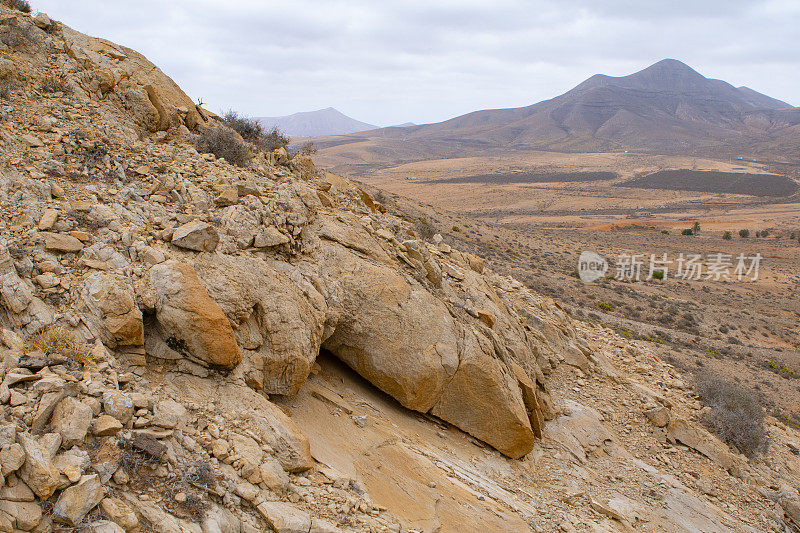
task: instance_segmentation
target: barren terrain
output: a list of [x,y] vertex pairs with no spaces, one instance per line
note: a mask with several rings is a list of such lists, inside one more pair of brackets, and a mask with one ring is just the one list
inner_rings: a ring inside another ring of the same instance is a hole
[[[458,158],[400,164],[369,172],[351,167],[350,173],[366,184],[384,189],[387,203],[414,212],[448,241],[486,256],[493,268],[513,274],[533,288],[560,301],[577,316],[605,324],[626,335],[646,340],[655,352],[680,366],[689,378],[697,371],[710,368],[731,375],[759,392],[777,416],[795,425],[800,424],[800,406],[796,400],[800,385],[800,341],[798,337],[800,266],[800,199],[796,193],[781,197],[628,187],[627,181],[670,169],[686,169],[709,172],[712,187],[716,173],[737,173],[743,176],[771,175],[796,183],[798,168],[779,164],[625,153],[579,154],[532,152],[510,156]],[[753,282],[675,279],[675,263],[665,280],[646,280],[651,253],[661,259],[665,253],[673,262],[682,254],[729,254],[733,257],[762,254],[759,279]],[[595,251],[611,262],[606,280],[585,284],[576,277],[578,257],[583,250]],[[641,282],[617,281],[615,263],[620,254],[644,254]],[[680,235],[697,221],[701,229],[699,235]],[[337,162],[325,149],[318,158],[323,164]],[[750,238],[740,238],[740,229],[750,230]],[[561,181],[558,176],[575,176],[577,181]],[[732,240],[722,238],[729,230]],[[583,179],[594,175],[604,179]],[[767,237],[755,236],[765,230]]]

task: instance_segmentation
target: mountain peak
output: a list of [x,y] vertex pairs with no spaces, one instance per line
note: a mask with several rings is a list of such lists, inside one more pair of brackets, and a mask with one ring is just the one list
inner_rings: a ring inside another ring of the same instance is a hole
[[642,70],[622,78],[629,82],[634,82],[649,87],[662,89],[667,89],[688,83],[693,84],[701,83],[708,79],[683,62],[673,59],[667,58],[659,61]]
[[666,70],[676,72],[680,72],[693,73],[699,75],[693,68],[679,60],[671,58],[665,58],[651,65],[643,70]]
[[303,137],[313,137],[331,135],[340,135],[374,129],[378,127],[349,117],[333,107],[329,107],[313,111],[299,112],[291,115],[279,117],[256,117],[268,129],[276,127],[290,136]]

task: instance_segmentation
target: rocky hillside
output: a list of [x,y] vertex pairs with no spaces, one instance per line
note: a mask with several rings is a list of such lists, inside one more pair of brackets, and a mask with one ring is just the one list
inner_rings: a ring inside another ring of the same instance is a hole
[[629,341],[573,320],[553,301],[485,268],[480,257],[460,252],[393,215],[355,184],[316,169],[311,158],[251,149],[249,164],[240,167],[194,148],[197,135],[222,126],[136,51],[78,33],[39,13],[35,18],[0,5],[0,341],[0,531],[204,532],[467,531],[783,531],[800,523],[798,434],[769,418],[771,452],[750,462],[700,427],[701,406],[676,371]]

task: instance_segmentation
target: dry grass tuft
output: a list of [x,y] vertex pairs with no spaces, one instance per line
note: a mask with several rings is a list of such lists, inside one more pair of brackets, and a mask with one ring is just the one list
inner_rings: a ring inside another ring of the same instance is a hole
[[71,361],[75,361],[84,365],[91,365],[95,363],[85,343],[77,341],[71,332],[61,327],[55,326],[49,326],[27,340],[29,349],[40,351],[47,355],[59,355],[65,357]]
[[50,73],[42,81],[40,87],[41,92],[46,93],[55,93],[72,94],[72,89],[67,81],[67,77],[62,73],[55,73],[57,74]]

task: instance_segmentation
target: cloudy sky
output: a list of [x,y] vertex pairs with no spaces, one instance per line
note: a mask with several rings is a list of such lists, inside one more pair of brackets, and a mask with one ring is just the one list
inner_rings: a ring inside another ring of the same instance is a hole
[[214,111],[232,108],[251,116],[276,116],[332,106],[359,120],[382,126],[408,122],[435,122],[478,109],[528,105],[558,95],[593,74],[625,75],[666,57],[678,58],[705,75],[748,87],[800,106],[800,3],[796,0],[741,1],[723,0],[564,0],[549,2],[510,0],[156,0],[30,0],[34,7],[82,32],[107,38],[140,51],[177,81],[192,98],[201,99]]

